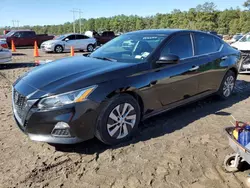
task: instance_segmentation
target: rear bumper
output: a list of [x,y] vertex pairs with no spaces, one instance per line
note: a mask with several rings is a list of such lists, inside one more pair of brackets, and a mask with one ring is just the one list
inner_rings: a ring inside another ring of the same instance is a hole
[[6,63],[12,61],[12,54],[10,50],[0,50],[0,63]]

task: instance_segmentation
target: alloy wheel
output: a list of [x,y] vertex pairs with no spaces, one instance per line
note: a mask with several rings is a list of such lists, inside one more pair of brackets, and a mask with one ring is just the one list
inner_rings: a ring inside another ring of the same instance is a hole
[[136,114],[135,109],[132,105],[128,103],[124,103],[117,106],[113,109],[109,115],[107,124],[107,128],[109,135],[113,138],[117,139],[121,139],[127,136],[132,130],[135,125],[137,119],[137,115]]
[[93,52],[94,48],[93,45],[90,45],[87,47],[88,49],[87,48],[88,52]]
[[55,50],[57,53],[61,53],[63,50],[61,46],[57,46]]
[[232,75],[228,77],[227,78],[224,83],[223,91],[223,95],[226,97],[229,97],[230,96],[232,92],[234,87],[235,81],[234,77]]

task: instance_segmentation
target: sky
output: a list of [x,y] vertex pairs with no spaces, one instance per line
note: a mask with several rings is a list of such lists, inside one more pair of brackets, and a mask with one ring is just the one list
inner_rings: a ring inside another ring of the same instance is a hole
[[[82,14],[82,18],[89,18],[108,17],[121,14],[130,15],[148,16],[153,15],[157,13],[170,13],[174,9],[187,10],[191,8],[195,8],[198,4],[202,4],[208,0],[0,0],[0,27],[7,26],[13,26],[12,20],[18,20],[20,26],[25,25],[41,25],[62,24],[69,21],[72,22],[73,20],[73,14],[69,10],[76,9],[81,9],[83,13]],[[227,8],[239,6],[241,8],[245,0],[209,0],[217,5],[217,9],[222,10]],[[75,17],[79,18],[79,14]]]

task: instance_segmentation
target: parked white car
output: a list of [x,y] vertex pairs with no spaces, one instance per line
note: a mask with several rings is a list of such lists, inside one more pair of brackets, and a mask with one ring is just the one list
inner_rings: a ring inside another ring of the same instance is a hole
[[4,41],[0,41],[0,63],[4,63],[9,62],[12,60],[12,53],[8,48],[8,46],[6,42]]
[[249,33],[245,35],[240,39],[236,42],[231,44],[232,47],[236,48],[241,51],[250,51],[250,33]]
[[73,33],[74,34],[68,34],[59,36],[56,38],[52,40],[46,41],[41,44],[41,49],[46,52],[53,52],[60,53],[70,51],[72,45],[73,48],[74,46],[74,50],[84,51],[93,52],[95,48],[96,44],[96,40],[95,38],[91,38],[85,35],[81,34],[77,34]]

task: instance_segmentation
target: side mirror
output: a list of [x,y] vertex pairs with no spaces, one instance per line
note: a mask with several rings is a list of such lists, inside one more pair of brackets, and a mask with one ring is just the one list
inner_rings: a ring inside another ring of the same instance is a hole
[[64,40],[67,42],[70,40],[67,38]]
[[159,60],[155,62],[158,64],[175,64],[179,63],[180,58],[179,57],[179,56],[172,54],[171,54],[164,56],[160,56]]

